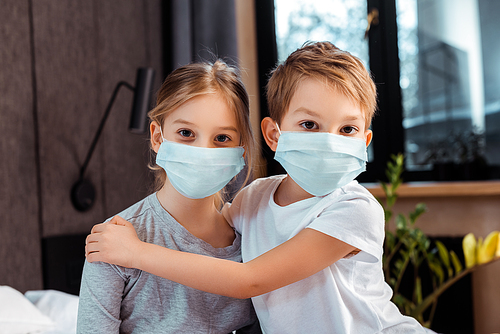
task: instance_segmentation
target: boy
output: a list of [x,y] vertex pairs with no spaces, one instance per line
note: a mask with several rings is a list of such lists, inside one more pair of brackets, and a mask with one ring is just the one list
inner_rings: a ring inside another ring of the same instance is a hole
[[262,132],[268,146],[276,153],[275,157],[283,166],[288,174],[256,180],[237,195],[232,204],[224,207],[223,214],[242,236],[242,264],[178,252],[139,242],[129,225],[117,216],[113,224],[95,225],[86,247],[88,261],[104,261],[138,268],[200,290],[240,298],[251,297],[264,333],[417,333],[426,331],[413,319],[402,315],[390,301],[392,291],[384,281],[381,262],[384,233],[384,216],[382,208],[369,192],[353,180],[366,166],[366,146],[371,142],[372,132],[368,129],[376,107],[376,90],[370,75],[358,59],[327,42],[306,45],[289,56],[287,60],[274,71],[268,85],[268,100],[271,117],[262,120]]

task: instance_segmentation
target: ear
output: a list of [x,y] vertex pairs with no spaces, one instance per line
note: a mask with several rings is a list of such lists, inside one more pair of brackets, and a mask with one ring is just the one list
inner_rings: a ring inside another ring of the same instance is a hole
[[261,124],[261,128],[264,139],[271,150],[275,152],[277,148],[278,143],[279,133],[278,128],[275,121],[269,117],[265,117],[262,121]]
[[368,147],[372,140],[373,134],[374,133],[370,130],[366,130],[365,133],[366,146]]
[[154,121],[152,121],[150,125],[150,132],[151,134],[150,141],[152,149],[157,153],[163,140],[161,134],[161,127],[158,122]]

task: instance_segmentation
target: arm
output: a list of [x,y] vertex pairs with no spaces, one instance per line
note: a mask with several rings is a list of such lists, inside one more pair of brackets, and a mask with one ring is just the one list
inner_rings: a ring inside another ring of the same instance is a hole
[[247,298],[263,294],[308,277],[320,271],[356,249],[352,246],[315,230],[306,228],[291,239],[249,262],[241,263],[172,250],[156,245],[142,242],[138,239],[131,224],[116,216],[111,222],[94,226],[92,234],[88,236],[86,250],[88,261],[107,261],[129,267],[134,267],[182,284],[207,292],[238,298]]
[[103,333],[119,333],[120,323],[120,309],[124,285],[124,281],[116,271],[114,267],[106,263],[91,263],[85,262],[82,278],[79,301],[77,325],[77,333]]

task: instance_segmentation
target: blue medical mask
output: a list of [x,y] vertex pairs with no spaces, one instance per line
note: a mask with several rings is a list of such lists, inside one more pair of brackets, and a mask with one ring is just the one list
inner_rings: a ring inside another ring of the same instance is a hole
[[156,158],[156,163],[164,169],[170,182],[176,190],[184,196],[193,199],[199,199],[207,197],[216,193],[222,189],[228,182],[242,170],[245,164],[243,156],[244,152],[243,147],[211,148],[199,147],[172,142],[165,139],[162,134],[163,141],[158,151]]
[[324,132],[280,132],[275,158],[284,168],[290,177],[303,189],[314,196],[324,196],[349,183],[366,169],[367,154],[365,141],[361,139],[342,136]]

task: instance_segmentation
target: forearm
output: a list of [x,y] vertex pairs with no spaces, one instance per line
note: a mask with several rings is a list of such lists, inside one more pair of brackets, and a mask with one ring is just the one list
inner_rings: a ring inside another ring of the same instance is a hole
[[207,292],[242,299],[261,294],[257,288],[252,282],[252,274],[251,265],[222,259],[169,249],[154,244],[142,243],[140,251],[136,253],[136,257],[134,261],[133,266],[139,269],[193,288]]
[[290,240],[265,253],[249,262],[241,263],[168,249],[152,244],[142,243],[136,257],[134,267],[161,277],[207,292],[237,298],[248,298],[266,293],[306,278],[329,266],[352,251],[354,247],[316,231],[306,229]]

